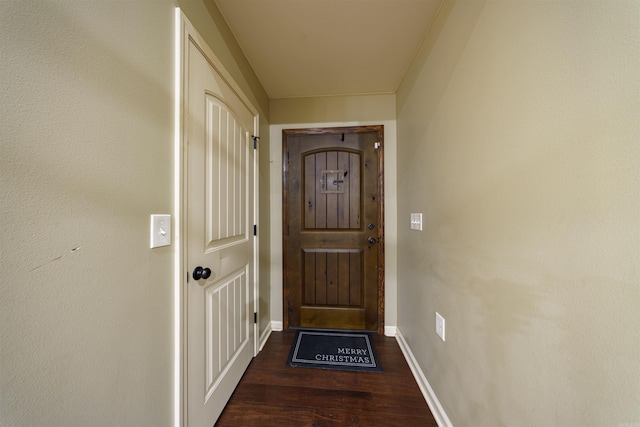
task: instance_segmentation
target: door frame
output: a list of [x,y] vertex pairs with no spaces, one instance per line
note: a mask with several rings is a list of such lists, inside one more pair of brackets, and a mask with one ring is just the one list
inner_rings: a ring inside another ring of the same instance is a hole
[[[250,213],[254,225],[259,229],[259,190],[258,186],[259,168],[259,112],[196,29],[182,12],[180,8],[176,8],[174,17],[175,37],[175,56],[174,121],[175,125],[174,174],[174,273],[174,426],[188,426],[188,379],[187,353],[188,349],[187,334],[187,289],[189,277],[187,254],[188,243],[187,220],[188,201],[187,196],[187,155],[188,145],[185,114],[186,114],[185,92],[187,57],[187,47],[190,39],[194,40],[202,51],[212,67],[251,112],[254,118],[253,128],[254,152],[253,168],[254,174],[253,209]],[[259,243],[257,234],[253,236],[253,281],[251,293],[253,300],[253,312],[258,314],[259,288]],[[259,350],[259,325],[257,321],[253,323],[254,333],[254,358]]]
[[[384,218],[384,125],[364,125],[358,126],[316,128],[282,129],[282,167],[283,171],[282,218],[283,230],[286,230],[288,199],[287,176],[288,170],[287,163],[289,136],[326,135],[333,135],[347,133],[362,133],[376,131],[378,146],[376,150],[378,156],[378,166],[377,193],[379,207],[377,220],[379,225],[378,230],[378,267],[377,276],[378,290],[377,294],[378,298],[378,326],[377,333],[384,334],[384,325],[385,267],[384,262],[385,256],[384,249],[385,245]],[[288,264],[287,255],[288,235],[283,232],[283,303],[283,326],[285,330],[289,329],[289,320],[287,303],[290,286],[287,282],[287,270]]]

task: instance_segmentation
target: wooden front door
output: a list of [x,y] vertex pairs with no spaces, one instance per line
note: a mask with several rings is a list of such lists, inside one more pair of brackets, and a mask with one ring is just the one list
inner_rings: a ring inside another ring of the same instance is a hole
[[186,426],[213,426],[255,353],[254,304],[255,285],[254,280],[254,147],[251,135],[257,131],[257,112],[221,73],[219,64],[210,50],[185,19],[184,47],[184,157],[185,202],[186,296]]
[[344,128],[283,130],[284,210],[284,312],[285,328],[333,328],[383,331],[383,194],[382,169],[383,125]]

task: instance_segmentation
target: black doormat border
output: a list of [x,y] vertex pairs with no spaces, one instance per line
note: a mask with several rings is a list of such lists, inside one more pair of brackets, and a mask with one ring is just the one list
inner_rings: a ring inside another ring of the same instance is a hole
[[355,371],[362,372],[382,372],[374,344],[367,332],[358,332],[331,330],[304,330],[297,330],[291,348],[287,361],[288,365],[295,367],[306,367],[322,369]]

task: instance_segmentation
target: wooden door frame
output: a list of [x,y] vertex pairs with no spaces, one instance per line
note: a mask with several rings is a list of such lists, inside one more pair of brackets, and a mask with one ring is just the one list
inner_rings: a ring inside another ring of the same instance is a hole
[[[287,215],[287,202],[288,198],[287,177],[288,167],[287,156],[289,140],[288,136],[333,135],[347,133],[357,133],[376,132],[378,145],[376,150],[378,157],[378,183],[377,196],[379,202],[377,236],[379,242],[378,246],[378,270],[377,274],[378,288],[378,326],[377,333],[384,334],[384,301],[385,289],[384,274],[385,270],[384,265],[385,254],[384,250],[385,244],[384,219],[384,125],[368,125],[361,126],[293,129],[283,129],[282,134],[283,176],[283,207],[282,218],[284,231],[288,222]],[[283,232],[283,329],[289,329],[289,316],[287,303],[289,292],[286,273],[288,265],[287,254],[288,236]]]

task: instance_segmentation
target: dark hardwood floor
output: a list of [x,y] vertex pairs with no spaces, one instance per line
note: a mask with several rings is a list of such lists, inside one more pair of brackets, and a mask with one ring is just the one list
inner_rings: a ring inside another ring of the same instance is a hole
[[374,342],[383,373],[353,372],[291,367],[286,364],[289,352],[295,333],[290,331],[272,333],[264,348],[251,363],[215,426],[221,427],[236,426],[401,426],[438,426],[423,397],[395,339],[374,334]]

